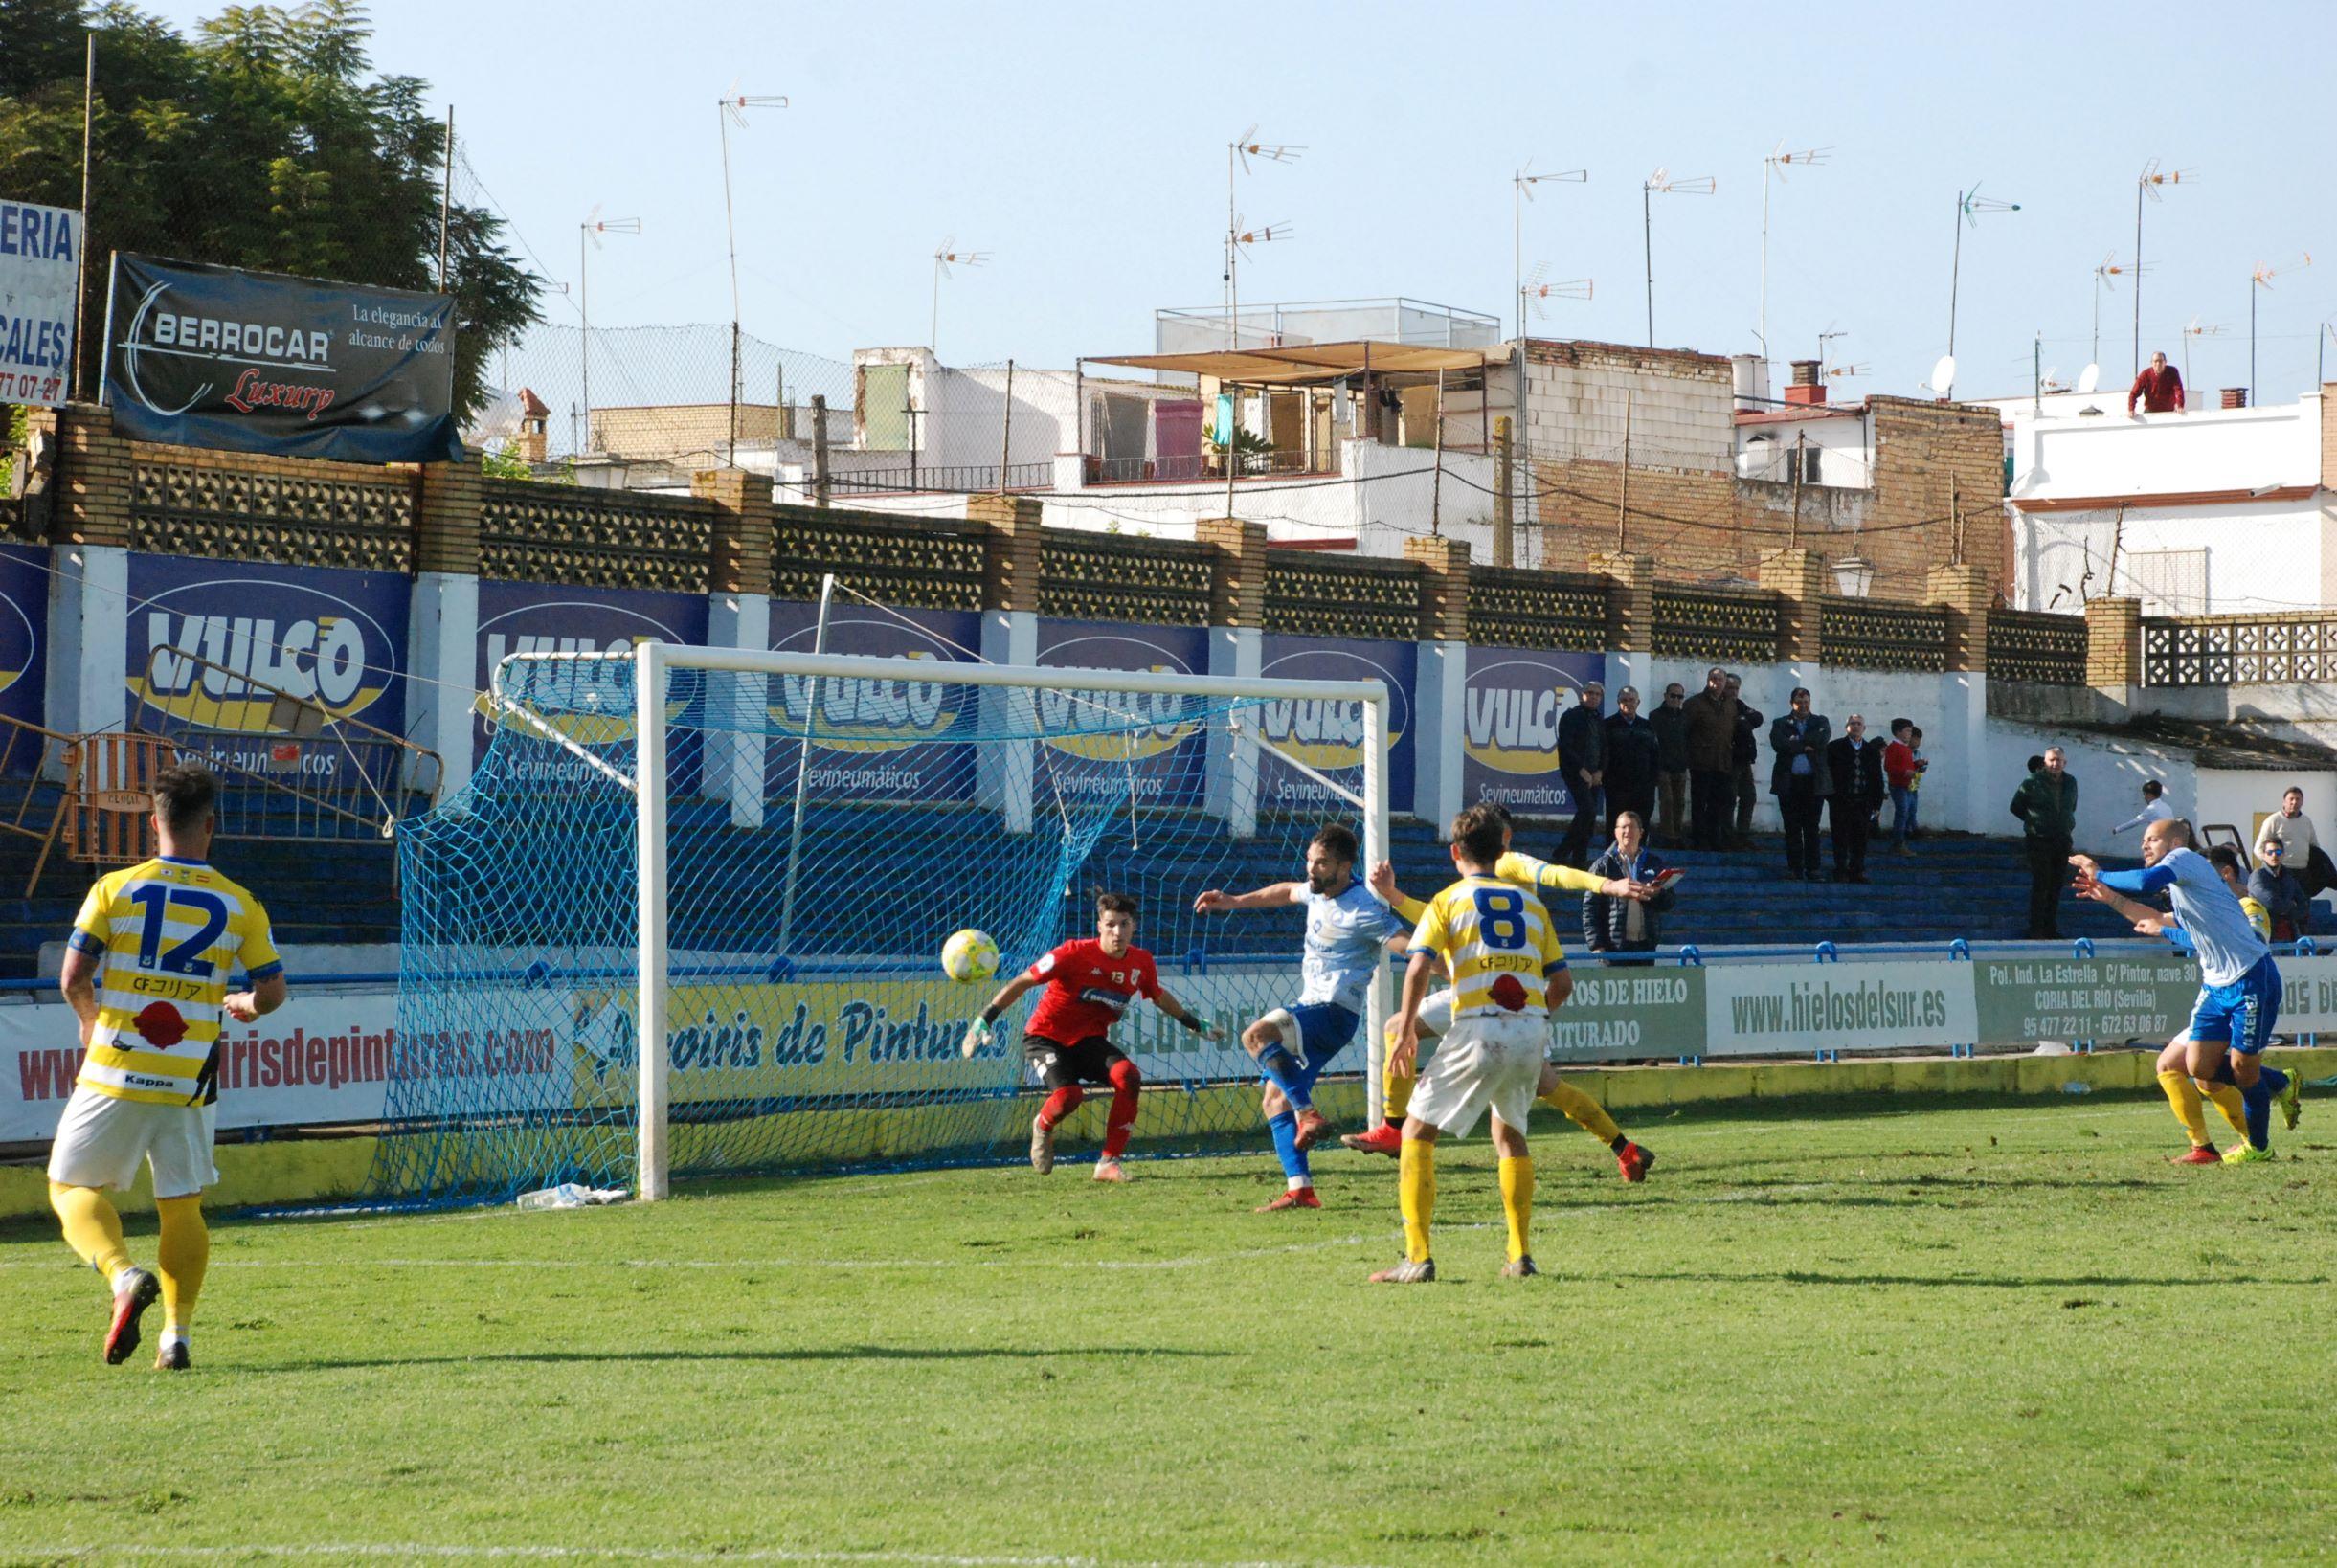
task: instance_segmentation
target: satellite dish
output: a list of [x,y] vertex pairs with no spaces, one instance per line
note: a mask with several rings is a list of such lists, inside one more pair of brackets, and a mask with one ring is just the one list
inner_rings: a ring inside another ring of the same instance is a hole
[[2098,363],[2089,363],[2080,373],[2076,390],[2080,394],[2090,394],[2098,389],[2101,378],[2101,371]]
[[1956,363],[1954,357],[1950,354],[1941,356],[1933,368],[1930,380],[1933,390],[1943,398],[1948,397],[1951,392],[1956,372]]

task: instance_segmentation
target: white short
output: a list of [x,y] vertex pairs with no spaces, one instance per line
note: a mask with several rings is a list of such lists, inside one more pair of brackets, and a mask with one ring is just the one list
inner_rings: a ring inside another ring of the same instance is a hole
[[1466,1136],[1488,1108],[1506,1125],[1522,1131],[1537,1092],[1548,1039],[1548,1019],[1540,1013],[1523,1012],[1462,1018],[1438,1041],[1434,1055],[1422,1070],[1408,1107],[1409,1115],[1434,1125],[1445,1134]]
[[54,1142],[47,1174],[51,1182],[80,1187],[128,1189],[134,1185],[142,1160],[151,1162],[155,1198],[191,1196],[218,1181],[213,1149],[216,1106],[166,1105],[119,1099],[78,1085],[66,1107]]

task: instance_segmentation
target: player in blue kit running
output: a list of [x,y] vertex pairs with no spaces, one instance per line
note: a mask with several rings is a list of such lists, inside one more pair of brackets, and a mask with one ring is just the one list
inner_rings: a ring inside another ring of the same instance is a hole
[[[2108,904],[2131,920],[2142,920],[2157,912],[2131,896],[2168,892],[2176,921],[2196,953],[2202,986],[2187,1032],[2172,1044],[2184,1046],[2184,1070],[2200,1085],[2229,1084],[2237,1089],[2243,1103],[2245,1137],[2220,1157],[2228,1164],[2269,1159],[2269,1116],[2277,1097],[2289,1126],[2296,1125],[2297,1096],[2292,1075],[2261,1064],[2260,1055],[2273,1034],[2281,997],[2281,980],[2265,940],[2256,931],[2238,898],[2208,857],[2196,851],[2190,823],[2178,818],[2152,822],[2145,832],[2140,871],[2102,872],[2092,857],[2072,855],[2078,896]],[[2207,1163],[2197,1155],[2206,1145],[2193,1100],[2188,1109],[2164,1071],[2162,1081],[2192,1136],[2193,1154],[2185,1162]]]
[[1194,903],[1195,912],[1307,907],[1301,994],[1295,1003],[1268,1013],[1245,1029],[1242,1042],[1257,1061],[1264,1081],[1263,1107],[1286,1179],[1286,1192],[1258,1212],[1321,1207],[1312,1184],[1308,1150],[1332,1129],[1330,1121],[1313,1106],[1312,1087],[1330,1063],[1353,1040],[1384,952],[1403,952],[1410,928],[1355,874],[1360,846],[1355,834],[1344,825],[1323,826],[1308,843],[1305,881],[1277,883],[1244,894],[1203,891]]

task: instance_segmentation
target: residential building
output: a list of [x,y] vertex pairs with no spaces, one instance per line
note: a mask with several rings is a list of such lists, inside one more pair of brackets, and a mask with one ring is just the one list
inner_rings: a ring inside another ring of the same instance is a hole
[[2127,414],[2124,393],[2105,390],[1982,400],[2002,414],[2008,473],[2005,510],[2011,534],[2012,603],[2018,608],[2070,610],[2107,594],[2139,597],[2147,616],[2307,611],[2337,602],[2337,401],[2325,387],[2292,403],[2249,407],[2235,393],[2181,412]]

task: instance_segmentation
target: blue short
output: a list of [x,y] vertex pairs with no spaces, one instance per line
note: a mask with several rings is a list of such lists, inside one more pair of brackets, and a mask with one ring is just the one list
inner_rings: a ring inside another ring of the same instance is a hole
[[[1297,1062],[1302,1086],[1311,1088],[1336,1056],[1351,1042],[1358,1031],[1359,1014],[1334,1003],[1300,1003],[1277,1011],[1293,1020],[1299,1039],[1293,1046],[1285,1034],[1284,1043]],[[1262,1082],[1273,1083],[1271,1076],[1261,1072]]]
[[2202,987],[2188,1029],[2194,1042],[2225,1044],[2246,1056],[2259,1054],[2270,1041],[2277,1021],[2281,993],[2281,979],[2274,960],[2266,954],[2235,983]]

